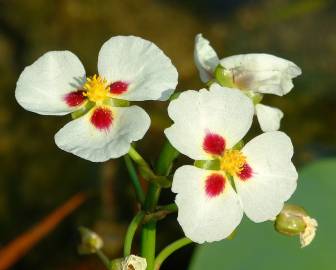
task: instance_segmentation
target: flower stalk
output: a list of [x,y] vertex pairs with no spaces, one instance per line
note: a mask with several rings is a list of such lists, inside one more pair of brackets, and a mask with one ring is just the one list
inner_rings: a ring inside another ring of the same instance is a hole
[[156,256],[154,270],[159,270],[163,262],[173,253],[179,249],[193,242],[189,239],[185,237],[184,237],[172,243],[162,250],[157,257]]
[[129,156],[138,166],[139,171],[143,178],[148,181],[160,186],[163,187],[167,188],[171,186],[171,181],[164,176],[158,175],[160,174],[155,174],[151,168],[141,155],[131,146],[129,151],[128,154]]
[[105,267],[107,269],[111,269],[111,263],[107,256],[100,250],[99,249],[96,253],[99,258]]
[[[152,220],[144,225],[143,228],[141,238],[141,255],[146,258],[147,264],[147,270],[153,270],[154,268],[155,253],[156,235],[156,220]],[[156,173],[161,176],[168,176],[171,170],[173,161],[178,157],[179,153],[168,141],[166,141],[161,151],[158,161],[156,165]],[[145,211],[154,211],[158,202],[161,190],[160,186],[154,183],[151,183],[146,197],[144,208]]]
[[131,255],[131,251],[133,239],[136,231],[143,219],[145,214],[144,211],[140,211],[132,220],[129,226],[128,227],[127,232],[125,237],[124,246],[124,253],[123,251],[124,257]]
[[142,205],[143,205],[145,198],[144,192],[143,191],[139,180],[137,174],[136,170],[134,166],[130,157],[126,155],[124,157],[125,164],[131,180],[133,187],[134,187],[137,199],[138,202]]

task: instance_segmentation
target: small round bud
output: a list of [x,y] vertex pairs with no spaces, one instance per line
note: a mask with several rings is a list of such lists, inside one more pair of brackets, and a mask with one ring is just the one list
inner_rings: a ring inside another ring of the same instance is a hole
[[304,247],[310,244],[313,239],[315,238],[316,228],[318,225],[316,220],[308,216],[307,212],[303,208],[299,206],[294,205],[286,204],[280,213],[276,218],[274,225],[276,230],[280,233],[289,236],[294,236],[299,235],[300,239],[301,247]]
[[110,266],[111,264],[111,270],[122,270],[123,268],[122,269],[123,258],[118,258],[113,260],[112,259]]
[[94,232],[84,227],[80,227],[79,230],[81,237],[81,243],[78,247],[78,252],[81,254],[91,254],[95,253],[103,247],[103,242],[101,238]]
[[122,263],[122,270],[144,270],[147,268],[147,264],[146,259],[138,256],[132,255],[130,255],[125,258]]

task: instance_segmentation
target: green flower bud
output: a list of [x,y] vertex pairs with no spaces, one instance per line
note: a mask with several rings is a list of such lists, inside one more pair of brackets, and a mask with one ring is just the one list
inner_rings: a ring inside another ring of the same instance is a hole
[[123,268],[122,269],[123,258],[117,258],[119,259],[115,259],[111,261],[111,270],[122,270]]
[[289,236],[294,236],[299,235],[300,239],[301,247],[304,247],[310,244],[313,239],[315,238],[316,228],[318,225],[316,220],[308,216],[307,212],[303,208],[299,206],[294,205],[286,204],[280,213],[276,218],[274,225],[276,230],[280,233]]
[[91,254],[95,253],[103,247],[103,242],[101,238],[94,232],[84,227],[80,227],[79,230],[81,237],[81,243],[78,247],[78,252],[81,254]]

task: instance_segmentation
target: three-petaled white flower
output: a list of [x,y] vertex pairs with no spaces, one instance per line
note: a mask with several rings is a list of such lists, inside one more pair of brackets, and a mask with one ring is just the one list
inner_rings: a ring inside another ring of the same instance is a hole
[[288,200],[296,188],[297,172],[291,161],[293,153],[293,146],[288,136],[278,131],[264,133],[251,140],[241,149],[234,147],[245,135],[251,126],[254,110],[253,105],[248,98],[240,91],[222,87],[217,84],[212,84],[209,91],[205,89],[198,91],[190,90],[182,93],[177,99],[172,101],[168,108],[169,116],[175,123],[164,131],[170,142],[177,150],[198,162],[208,163],[206,169],[188,165],[178,168],[173,179],[172,191],[177,193],[176,202],[179,210],[178,215],[178,220],[188,238],[199,243],[217,241],[225,238],[231,234],[241,221],[244,212],[253,222],[260,222],[274,218],[281,211],[284,201]]
[[259,103],[260,94],[274,94],[280,96],[287,94],[293,87],[292,79],[301,74],[301,69],[292,62],[269,54],[244,54],[227,57],[220,60],[215,51],[210,45],[209,41],[200,34],[195,37],[194,61],[199,71],[201,80],[207,82],[213,79],[216,68],[221,67],[222,74],[226,79],[227,86],[233,87],[241,90],[256,101],[255,112],[257,116],[260,126],[263,131],[274,131],[279,129],[283,113],[277,108],[263,105]]
[[117,36],[110,39],[102,46],[98,58],[98,74],[87,78],[82,63],[74,54],[68,51],[52,51],[45,54],[30,66],[26,67],[19,78],[15,94],[19,104],[27,110],[44,115],[63,115],[74,112],[81,114],[82,116],[68,123],[55,136],[55,142],[62,149],[85,159],[96,162],[100,162],[119,157],[127,153],[131,142],[139,140],[144,136],[150,125],[150,119],[147,113],[141,108],[137,106],[129,106],[128,101],[159,100],[167,100],[176,87],[178,74],[168,57],[154,44],[138,37],[128,36]]

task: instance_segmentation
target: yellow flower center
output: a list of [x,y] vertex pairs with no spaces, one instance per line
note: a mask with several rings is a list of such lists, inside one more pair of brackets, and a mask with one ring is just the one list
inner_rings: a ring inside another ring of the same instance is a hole
[[98,75],[95,75],[91,77],[88,77],[86,82],[83,87],[86,92],[82,94],[87,97],[90,101],[95,102],[101,101],[109,97],[110,89],[108,85],[107,84],[107,80],[103,78]]
[[238,174],[242,171],[243,167],[246,162],[246,158],[242,153],[242,152],[238,150],[234,150],[230,149],[225,151],[223,156],[220,161],[221,170],[223,170],[230,174],[232,176]]

